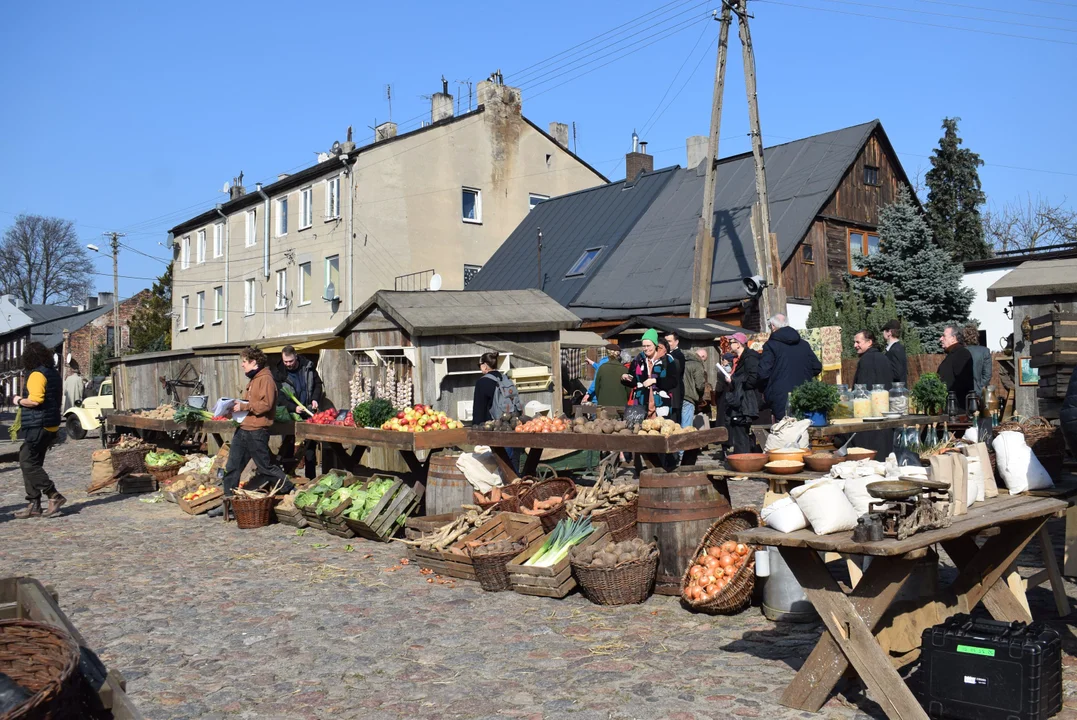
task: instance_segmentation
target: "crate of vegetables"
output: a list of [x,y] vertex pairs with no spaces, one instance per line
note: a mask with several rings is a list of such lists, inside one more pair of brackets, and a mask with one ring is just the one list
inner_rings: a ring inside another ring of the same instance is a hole
[[181,496],[178,500],[179,507],[186,513],[192,515],[202,514],[223,504],[223,492],[221,488],[203,485],[199,485],[197,489]]
[[470,580],[477,580],[469,549],[496,540],[520,540],[529,544],[542,535],[541,523],[535,518],[518,513],[497,513],[468,509],[465,513],[436,532],[427,534],[415,541],[404,541],[412,547],[408,554],[421,568],[430,569],[442,575]]
[[413,489],[404,483],[402,479],[394,477],[375,477],[352,493],[353,503],[343,516],[346,523],[355,533],[367,539],[384,542],[388,542],[418,507],[420,499]]
[[557,598],[564,598],[576,587],[577,583],[572,573],[568,553],[572,547],[587,548],[608,538],[610,534],[606,525],[600,521],[592,523],[587,516],[575,521],[568,519],[562,520],[553,531],[531,542],[526,549],[508,563],[508,570],[513,590],[521,594]]
[[326,513],[336,511],[333,517],[342,513],[351,504],[347,500],[347,493],[341,491],[354,485],[357,478],[341,470],[333,470],[319,477],[305,489],[296,493],[294,505],[307,520],[310,526],[320,529],[326,530],[325,517]]
[[295,507],[295,492],[281,497],[280,501],[274,507],[274,513],[280,523],[299,528],[303,528],[308,526],[307,519],[303,516],[302,512]]

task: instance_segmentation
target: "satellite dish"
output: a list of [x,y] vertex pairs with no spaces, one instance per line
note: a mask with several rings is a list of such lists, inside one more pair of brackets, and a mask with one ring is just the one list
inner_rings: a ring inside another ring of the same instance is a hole
[[228,182],[224,182],[221,193],[228,193],[230,189]]
[[442,279],[441,275],[435,273],[431,278],[429,288],[432,291],[437,291],[441,289],[442,285]]

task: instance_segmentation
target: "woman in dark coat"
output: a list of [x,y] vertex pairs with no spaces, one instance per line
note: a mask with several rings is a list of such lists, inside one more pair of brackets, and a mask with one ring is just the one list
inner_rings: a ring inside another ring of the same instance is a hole
[[747,453],[752,451],[753,445],[749,429],[759,415],[760,401],[759,391],[755,389],[758,379],[760,357],[759,353],[747,347],[747,336],[742,333],[737,333],[730,337],[730,346],[736,357],[732,374],[729,383],[731,389],[727,392],[726,409],[726,424],[734,453]]
[[679,414],[673,414],[671,408],[673,391],[679,382],[676,370],[668,354],[668,345],[663,345],[664,341],[659,341],[655,330],[649,329],[643,336],[642,346],[643,350],[634,360],[628,372],[622,376],[622,382],[630,388],[630,404],[647,407],[647,417],[664,417],[679,421]]

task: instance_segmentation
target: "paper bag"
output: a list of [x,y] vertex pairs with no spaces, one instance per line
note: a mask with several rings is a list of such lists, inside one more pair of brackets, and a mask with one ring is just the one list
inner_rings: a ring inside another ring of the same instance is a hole
[[951,507],[951,515],[962,515],[967,513],[967,477],[964,466],[955,465],[955,454],[942,454],[930,458],[931,478],[944,483],[950,486],[953,499]]
[[989,451],[986,443],[977,443],[974,448],[980,460],[980,466],[984,481],[985,497],[990,498],[997,497],[999,493],[991,462]]

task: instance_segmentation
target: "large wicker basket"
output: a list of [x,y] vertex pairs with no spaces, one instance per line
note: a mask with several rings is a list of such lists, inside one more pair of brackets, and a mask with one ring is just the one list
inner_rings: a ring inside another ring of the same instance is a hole
[[[682,601],[691,609],[709,613],[736,613],[744,609],[751,601],[755,583],[755,567],[754,552],[750,552],[749,558],[738,570],[734,576],[721,591],[706,601],[692,601],[685,596],[684,592],[690,581],[690,573],[691,563],[682,578]],[[755,509],[748,507],[733,510],[719,518],[710,528],[697,547],[693,557],[693,562],[709,548],[733,539],[737,532],[758,527],[760,522],[759,516]],[[749,546],[750,551],[755,550]]]
[[650,543],[651,551],[650,559],[634,561],[611,568],[586,565],[576,561],[576,550],[570,551],[570,565],[582,592],[591,601],[600,605],[621,605],[642,603],[652,594],[657,573],[659,554],[656,543]]
[[79,677],[75,675],[79,661],[79,648],[68,634],[49,624],[26,620],[0,621],[0,672],[32,694],[29,698],[0,716],[0,720],[30,719],[37,720],[58,720],[81,716],[77,709]]
[[279,498],[275,496],[271,496],[263,498],[250,498],[237,495],[232,497],[228,502],[239,529],[253,529],[269,525],[273,514],[273,509]]
[[172,482],[174,478],[178,476],[179,470],[184,466],[185,462],[179,462],[164,466],[146,466],[146,471],[156,480],[158,484],[166,484]]
[[114,477],[129,473],[146,473],[145,455],[156,450],[156,446],[152,444],[145,444],[138,447],[120,450],[112,449],[110,453]]
[[477,580],[484,591],[493,592],[507,591],[511,589],[511,582],[507,567],[507,563],[520,553],[525,547],[523,543],[516,543],[511,550],[503,552],[477,555],[472,552],[471,557]]
[[520,495],[518,506],[521,511],[525,508],[531,510],[536,502],[556,496],[562,497],[562,503],[537,515],[545,531],[551,533],[560,520],[568,517],[565,501],[575,497],[577,492],[575,484],[572,480],[564,478],[556,478],[536,483]]
[[532,487],[533,480],[526,478],[520,481],[500,487],[501,499],[497,501],[489,500],[477,500],[476,504],[480,506],[484,511],[494,507],[496,512],[519,512],[519,502],[520,498],[526,491]]
[[637,536],[637,525],[638,498],[635,498],[626,504],[610,510],[592,515],[592,521],[606,523],[613,541],[620,542]]

